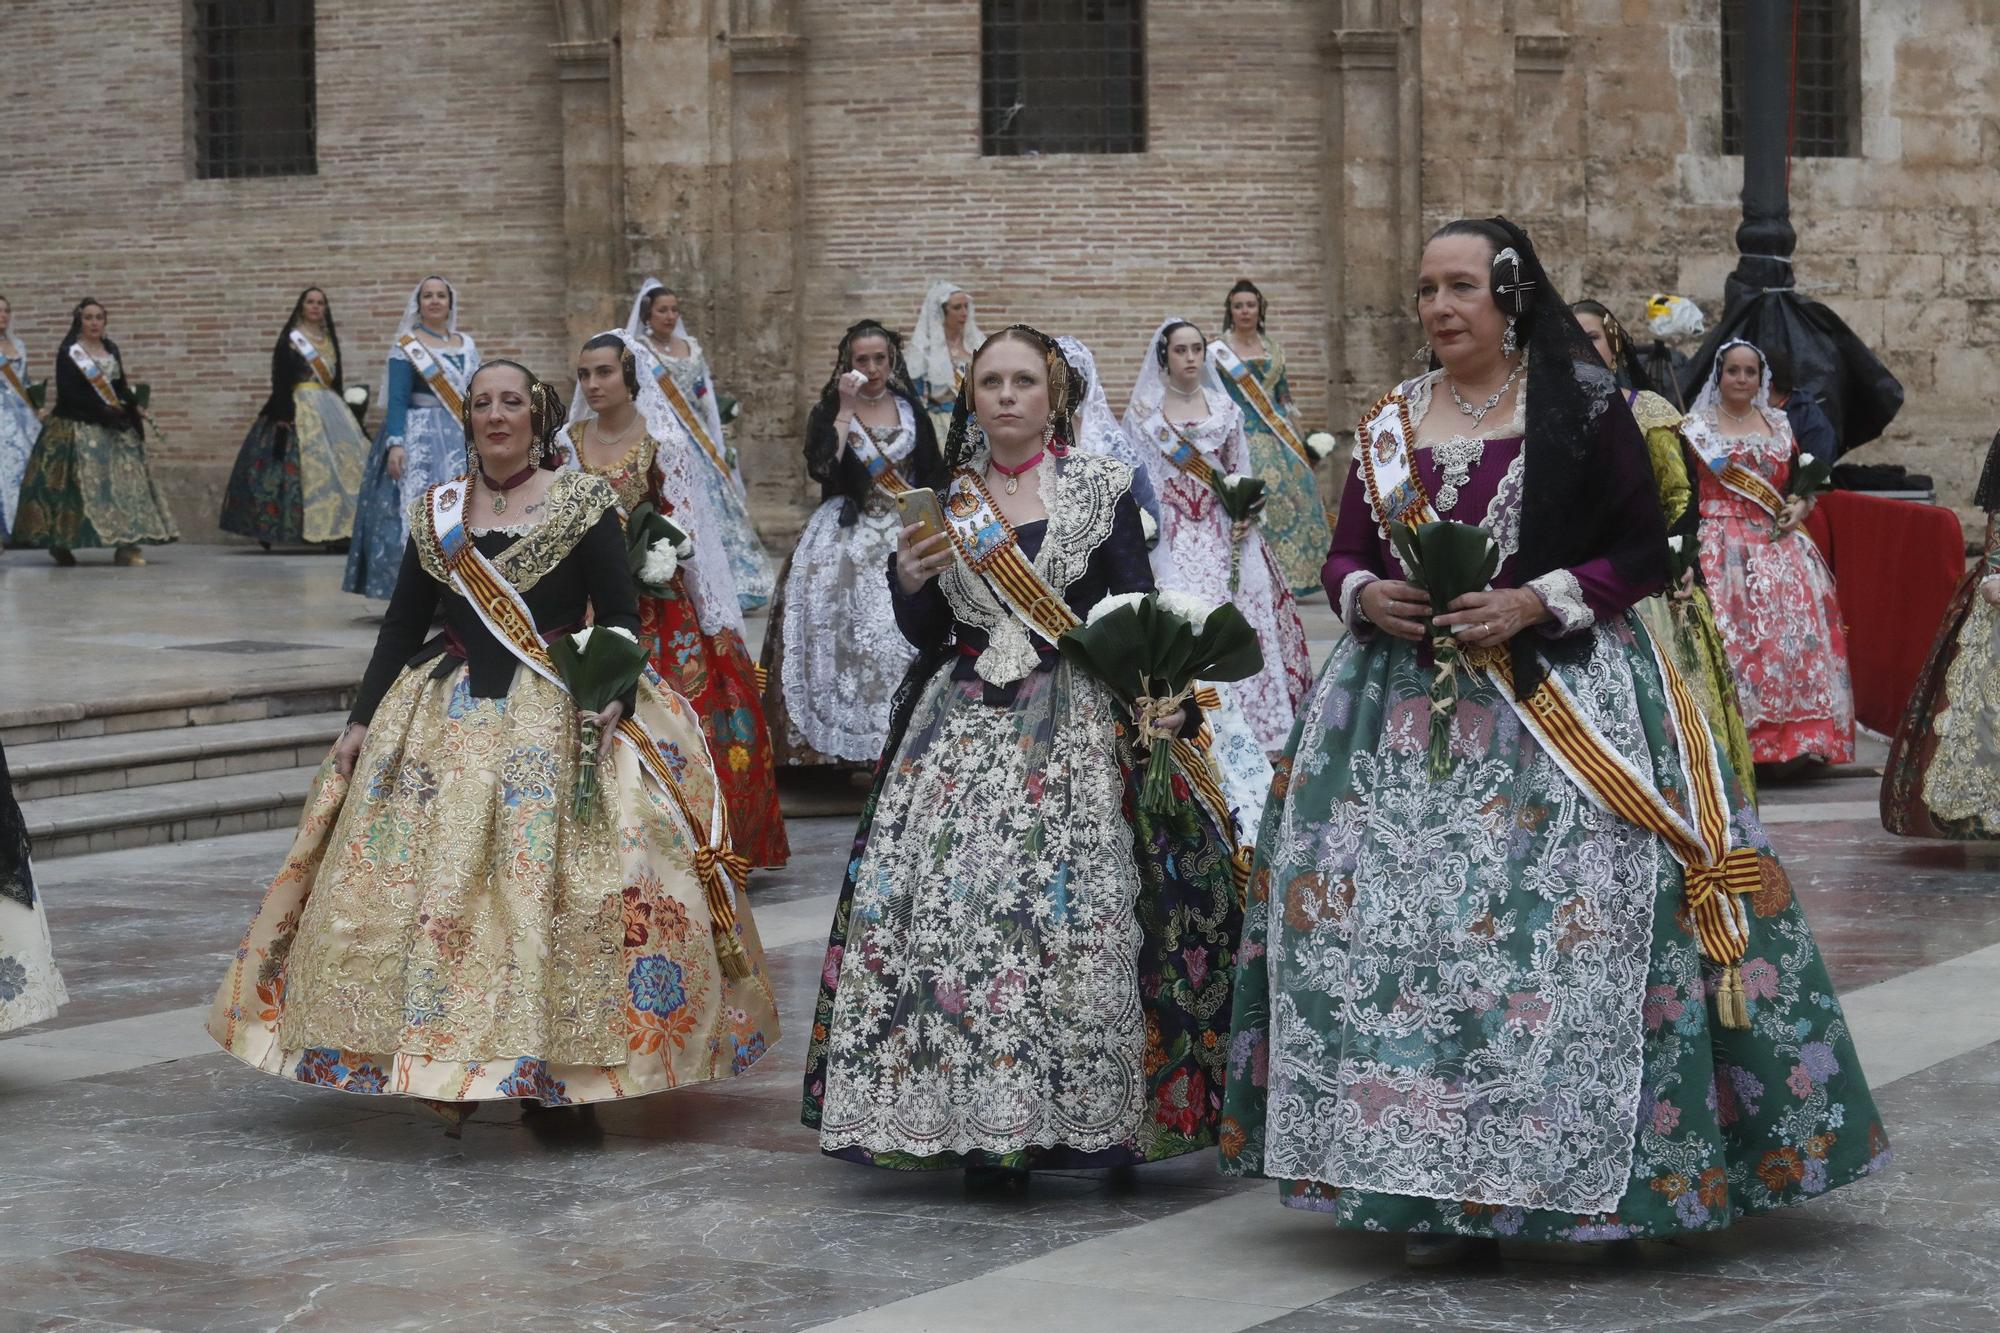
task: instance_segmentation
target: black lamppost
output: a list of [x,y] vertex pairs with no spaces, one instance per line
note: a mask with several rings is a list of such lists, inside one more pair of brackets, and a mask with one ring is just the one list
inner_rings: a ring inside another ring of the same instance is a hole
[[1719,345],[1738,336],[1766,349],[1784,349],[1794,369],[1794,390],[1818,398],[1844,451],[1879,437],[1904,402],[1901,384],[1832,309],[1795,291],[1792,261],[1797,237],[1788,215],[1789,93],[1792,83],[1794,5],[1778,0],[1741,0],[1745,38],[1734,71],[1744,157],[1743,219],[1736,232],[1740,260],[1725,284],[1725,311],[1682,373],[1681,388],[1690,404],[1708,375]]

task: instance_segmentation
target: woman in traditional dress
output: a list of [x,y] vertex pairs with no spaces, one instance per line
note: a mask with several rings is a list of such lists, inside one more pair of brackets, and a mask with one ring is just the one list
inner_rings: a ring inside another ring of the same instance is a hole
[[694,472],[731,565],[740,608],[747,613],[769,603],[775,584],[772,561],[761,541],[748,511],[747,494],[734,449],[727,446],[715,383],[701,344],[685,329],[677,294],[650,277],[642,286],[627,325],[628,340],[639,350],[640,409],[651,422],[662,411],[671,411],[697,447]]
[[0,746],[0,1033],[50,1019],[69,998],[53,959],[45,915],[36,891],[25,824],[12,788],[4,751]]
[[1111,410],[1092,350],[1078,338],[1065,335],[1055,339],[1061,352],[1085,380],[1085,397],[1076,417],[1076,450],[1117,458],[1133,470],[1132,492],[1147,521],[1148,540],[1155,557],[1153,562],[1156,578],[1162,586],[1171,586],[1161,572],[1161,558],[1166,548],[1158,541],[1159,501],[1145,464],[1145,455],[1134,446],[1116,414]]
[[109,314],[102,304],[87,296],[74,307],[71,326],[56,354],[54,409],[42,426],[23,475],[12,534],[14,545],[46,548],[59,566],[75,566],[75,549],[111,546],[118,566],[144,566],[140,545],[177,542],[178,531],[150,472],[145,445],[146,418],[128,381],[120,346],[105,334]]
[[[1755,805],[1754,764],[1725,648],[1697,564],[1689,567],[1679,586],[1641,600],[1635,608],[1657,642],[1670,655],[1695,695],[1743,788],[1746,799]],[[1601,303],[1587,299],[1572,303],[1571,311],[1616,380],[1644,435],[1670,543],[1697,541],[1699,517],[1687,464],[1687,448],[1677,429],[1684,415],[1651,389],[1622,324]]]
[[[833,923],[808,1059],[802,1118],[833,1156],[894,1169],[968,1168],[976,1183],[1018,1182],[1027,1167],[1116,1167],[1195,1151],[1214,1141],[1228,979],[1240,916],[1229,840],[1204,805],[1189,804],[1185,826],[1137,818],[1129,718],[1100,683],[1063,661],[1049,643],[1107,597],[1152,587],[1129,469],[1114,459],[1068,450],[1083,382],[1047,336],[1017,325],[991,337],[974,356],[950,435],[944,511],[954,535],[910,545],[920,526],[902,529],[893,566],[896,619],[918,650],[861,823]],[[1182,709],[1163,723],[1185,737],[1199,728],[1199,710]],[[962,553],[976,533],[985,574],[974,573]]]
[[[439,1113],[454,1136],[477,1101],[526,1100],[547,1107],[623,1098],[736,1075],[756,1061],[779,1034],[750,909],[732,886],[742,868],[728,848],[703,734],[692,708],[650,673],[597,715],[579,712],[543,646],[594,621],[593,633],[632,633],[640,623],[612,490],[601,478],[557,465],[563,409],[554,392],[512,361],[483,365],[468,385],[459,479],[434,485],[418,498],[394,595],[345,731],[314,782],[293,848],[243,941],[210,1011],[209,1031],[229,1052],[267,1074],[344,1091],[417,1097]],[[574,804],[584,721],[603,727],[597,798],[580,813]],[[439,611],[445,629],[425,643]]]
[[1212,605],[1233,601],[1259,636],[1264,665],[1257,675],[1237,683],[1234,689],[1264,750],[1274,754],[1284,749],[1298,708],[1311,684],[1311,656],[1292,592],[1264,536],[1261,518],[1231,521],[1215,486],[1222,477],[1253,472],[1242,411],[1226,392],[1210,366],[1201,329],[1183,318],[1164,320],[1149,341],[1124,418],[1124,430],[1135,452],[1141,451],[1155,491],[1162,499],[1161,545],[1170,549],[1176,587]]
[[1855,719],[1844,624],[1830,570],[1812,539],[1800,530],[1814,501],[1786,497],[1784,487],[1799,458],[1786,415],[1768,403],[1769,371],[1756,346],[1734,338],[1722,346],[1707,382],[1681,429],[1699,463],[1700,555],[1704,577],[1735,680],[1755,763],[1791,767],[1810,762],[1844,764],[1853,758]]
[[298,298],[272,352],[271,392],[242,445],[225,494],[219,526],[226,531],[257,540],[267,550],[275,543],[335,543],[349,540],[355,526],[357,497],[371,449],[367,437],[343,397],[343,373],[338,335],[326,293],[319,287],[308,287]]
[[1990,446],[1973,501],[1986,515],[1983,551],[1952,599],[1894,739],[1883,779],[1880,816],[1887,831],[1906,836],[1988,840],[2000,839],[2000,433]]
[[1255,284],[1245,279],[1232,286],[1224,304],[1225,336],[1215,345],[1221,381],[1244,413],[1251,465],[1247,470],[1267,482],[1266,505],[1259,526],[1292,591],[1302,596],[1319,590],[1319,574],[1329,544],[1328,520],[1305,441],[1306,435],[1294,412],[1284,350],[1265,330],[1266,300]]
[[908,362],[912,381],[940,439],[948,432],[961,383],[972,354],[982,345],[983,338],[976,321],[972,297],[965,289],[943,280],[933,283],[923,302],[909,349]]
[[24,345],[11,331],[11,303],[0,294],[0,543],[4,543],[13,527],[17,501],[29,455],[37,437],[42,414],[29,400],[28,356]]
[[481,362],[473,337],[460,331],[455,289],[443,278],[433,274],[423,279],[411,293],[389,354],[382,393],[384,413],[362,485],[343,589],[379,600],[391,597],[406,543],[405,517],[416,500],[432,485],[461,475],[465,465],[461,416],[464,390]]
[[821,486],[822,504],[812,513],[787,564],[762,651],[766,675],[765,708],[780,763],[795,765],[872,765],[881,757],[895,693],[915,653],[898,629],[884,570],[895,551],[900,523],[894,496],[907,487],[936,485],[941,472],[937,442],[905,369],[898,337],[876,320],[863,320],[848,329],[837,348],[834,370],[806,421],[804,450],[808,473]]
[[578,387],[587,407],[566,428],[570,456],[585,470],[605,479],[617,494],[621,519],[646,502],[693,537],[696,555],[675,570],[665,597],[638,587],[640,641],[663,680],[696,708],[723,792],[733,845],[753,866],[776,867],[786,863],[789,850],[777,792],[771,743],[726,558],[708,525],[693,472],[692,448],[678,430],[658,438],[636,404],[640,384],[635,354],[620,331],[593,336],[578,354]]
[[[1801,910],[1705,721],[1628,608],[1666,581],[1666,540],[1643,439],[1630,411],[1518,228],[1500,218],[1449,223],[1426,244],[1416,285],[1418,315],[1440,368],[1398,386],[1364,416],[1324,579],[1349,628],[1314,688],[1265,810],[1238,974],[1222,1156],[1226,1173],[1278,1178],[1285,1205],[1326,1212],[1342,1227],[1409,1233],[1412,1262],[1442,1262],[1465,1252],[1464,1238],[1593,1241],[1722,1228],[1736,1217],[1798,1202],[1883,1168],[1888,1147],[1839,1004]],[[1386,525],[1438,519],[1483,525],[1500,548],[1499,572],[1488,589],[1459,595],[1433,623],[1461,649],[1436,732],[1428,599],[1397,561]]]

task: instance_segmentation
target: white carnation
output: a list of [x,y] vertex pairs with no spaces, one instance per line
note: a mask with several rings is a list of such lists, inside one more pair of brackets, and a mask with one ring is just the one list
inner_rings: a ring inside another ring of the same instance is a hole
[[354,386],[346,389],[342,395],[345,402],[351,406],[359,406],[366,402],[369,395],[368,389],[363,386]]
[[1150,545],[1158,540],[1159,533],[1159,523],[1148,511],[1140,510],[1140,517],[1143,538]]
[[1099,601],[1086,618],[1085,624],[1094,624],[1107,615],[1123,607],[1136,607],[1149,594],[1141,593],[1128,593],[1108,597]]
[[1810,466],[1815,460],[1815,456],[1811,453],[1800,453],[1799,462],[1801,467]]
[[671,581],[678,569],[680,556],[675,547],[668,539],[663,538],[649,547],[639,572],[640,580],[650,586],[664,586]]
[[1668,542],[1669,549],[1677,554],[1681,552],[1683,548],[1684,538],[1681,534],[1669,537]]
[[1306,448],[1315,462],[1324,460],[1333,452],[1337,444],[1336,438],[1332,433],[1323,431],[1309,433],[1304,441]]
[[1189,622],[1198,633],[1202,629],[1208,616],[1214,608],[1210,603],[1184,592],[1163,590],[1156,594],[1157,601],[1161,608]]

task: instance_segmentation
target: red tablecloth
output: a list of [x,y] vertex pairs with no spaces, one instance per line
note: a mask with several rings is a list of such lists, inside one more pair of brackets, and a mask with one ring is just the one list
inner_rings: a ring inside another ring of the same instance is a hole
[[1807,529],[1832,567],[1847,628],[1857,717],[1862,724],[1883,734],[1894,734],[1949,601],[1966,568],[1963,530],[1955,512],[1939,506],[1839,490],[1823,494],[1807,522]]

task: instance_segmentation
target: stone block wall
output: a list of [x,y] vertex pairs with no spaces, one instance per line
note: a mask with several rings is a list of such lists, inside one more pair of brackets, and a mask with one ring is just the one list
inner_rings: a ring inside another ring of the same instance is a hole
[[150,382],[160,435],[149,448],[185,540],[214,540],[223,487],[237,447],[269,389],[270,348],[300,289],[315,284],[329,291],[350,378],[379,385],[388,343],[408,293],[427,272],[442,271],[460,290],[464,326],[487,355],[515,355],[552,374],[565,365],[563,190],[552,7],[544,0],[490,0],[478,6],[429,6],[419,22],[408,7],[385,0],[345,0],[317,5],[318,175],[237,181],[195,179],[184,113],[183,8],[178,0],[101,0],[81,10],[57,0],[8,0],[0,28],[0,115],[11,128],[0,146],[0,292],[8,296],[36,378],[47,375],[74,300],[87,293],[103,301],[134,378]]

